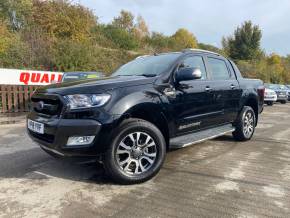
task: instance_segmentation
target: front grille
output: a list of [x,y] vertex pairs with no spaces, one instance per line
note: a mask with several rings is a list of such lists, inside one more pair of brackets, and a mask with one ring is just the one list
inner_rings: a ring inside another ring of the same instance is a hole
[[41,140],[49,143],[53,143],[54,141],[54,135],[46,134],[39,134],[34,132],[30,130],[29,129],[29,133],[34,137]]
[[50,95],[38,94],[34,94],[31,99],[32,103],[32,107],[35,112],[47,115],[60,115],[61,112],[63,107],[63,104],[59,97],[56,95]]
[[278,93],[276,94],[281,95],[286,95],[287,93],[283,91],[278,91]]

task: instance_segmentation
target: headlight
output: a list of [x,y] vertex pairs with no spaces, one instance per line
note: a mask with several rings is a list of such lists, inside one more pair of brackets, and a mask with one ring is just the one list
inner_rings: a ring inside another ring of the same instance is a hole
[[73,110],[74,109],[80,109],[85,108],[98,107],[103,105],[108,102],[111,96],[108,94],[94,94],[90,95],[84,94],[77,94],[73,95],[69,95],[65,96],[66,101],[67,100],[69,108]]

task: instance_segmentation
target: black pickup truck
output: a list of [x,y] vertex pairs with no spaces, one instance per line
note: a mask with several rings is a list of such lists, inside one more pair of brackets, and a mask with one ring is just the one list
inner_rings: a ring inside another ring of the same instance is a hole
[[259,115],[263,109],[264,87],[261,80],[244,79],[234,63],[218,54],[207,51],[194,49],[188,49],[180,52],[165,53],[139,57],[116,70],[110,78],[77,81],[61,84],[55,84],[38,89],[31,97],[33,108],[27,119],[27,127],[30,137],[40,145],[42,149],[53,156],[68,157],[99,158],[104,165],[106,171],[110,177],[119,183],[127,184],[142,182],[151,178],[159,171],[164,161],[168,148],[180,148],[232,132],[234,138],[239,141],[249,140],[253,136]]

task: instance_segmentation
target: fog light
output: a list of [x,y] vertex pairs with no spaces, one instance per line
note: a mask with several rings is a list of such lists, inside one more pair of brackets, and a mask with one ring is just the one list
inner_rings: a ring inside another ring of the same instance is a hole
[[67,146],[85,145],[91,144],[93,141],[95,137],[96,136],[71,136],[73,137],[69,137],[67,142]]

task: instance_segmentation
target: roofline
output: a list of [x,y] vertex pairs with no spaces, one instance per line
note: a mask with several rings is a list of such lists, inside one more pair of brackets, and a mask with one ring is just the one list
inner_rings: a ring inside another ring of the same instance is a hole
[[221,56],[221,55],[215,52],[210,51],[206,50],[200,49],[186,48],[188,49],[183,49],[182,51],[183,53],[190,52],[198,52],[207,53],[219,56]]
[[188,49],[184,49],[180,52],[181,51],[170,52],[158,53],[143,55],[138,56],[134,59],[138,59],[152,56],[162,55],[175,53],[178,54],[193,52],[197,52],[204,53],[212,54],[217,56],[221,56],[221,55],[215,52],[210,51],[206,50],[200,49],[186,48]]
[[156,53],[152,54],[142,55],[136,57],[135,60],[138,59],[147,57],[156,56],[170,54],[174,54],[172,53],[177,54],[182,54],[182,52],[165,52],[163,53]]

